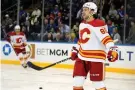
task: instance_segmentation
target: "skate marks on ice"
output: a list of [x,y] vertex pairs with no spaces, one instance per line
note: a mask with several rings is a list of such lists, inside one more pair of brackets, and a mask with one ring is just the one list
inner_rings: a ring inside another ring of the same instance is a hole
[[[24,68],[20,66],[8,65],[1,65],[1,90],[72,90],[72,70],[60,69],[53,68],[49,68],[45,70],[41,71],[36,71],[32,69],[28,68],[29,69],[24,69]],[[105,83],[108,89],[109,90],[134,90],[135,86],[135,75],[118,74],[112,73],[106,73],[106,78]],[[89,81],[89,77],[85,82],[84,86],[85,90],[95,90],[92,85],[92,82]],[[41,87],[44,89],[39,89],[39,87]]]

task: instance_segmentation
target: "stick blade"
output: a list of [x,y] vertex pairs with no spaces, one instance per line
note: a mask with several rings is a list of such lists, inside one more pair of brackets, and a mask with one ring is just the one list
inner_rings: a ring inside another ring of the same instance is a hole
[[40,67],[36,65],[31,62],[27,62],[27,65],[31,68],[39,71],[42,70],[42,67]]

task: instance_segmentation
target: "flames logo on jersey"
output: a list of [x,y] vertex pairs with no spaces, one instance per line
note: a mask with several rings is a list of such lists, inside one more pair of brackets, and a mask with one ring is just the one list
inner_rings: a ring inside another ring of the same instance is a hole
[[80,41],[81,43],[85,43],[88,42],[89,38],[90,40],[90,30],[87,28],[83,28],[85,29],[80,30]]
[[21,43],[22,42],[22,38],[20,37],[16,39],[16,43]]

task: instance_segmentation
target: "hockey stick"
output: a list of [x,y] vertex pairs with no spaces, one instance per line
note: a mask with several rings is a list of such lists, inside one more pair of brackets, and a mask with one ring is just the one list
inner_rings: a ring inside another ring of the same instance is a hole
[[[28,66],[35,70],[39,70],[38,71],[51,67],[66,61],[71,59],[71,57],[67,57],[69,58],[64,59],[49,65],[44,67],[41,67],[36,65],[31,62],[28,61],[27,64]],[[109,66],[109,63],[105,63],[105,66]]]
[[[31,68],[39,71],[45,69],[56,65],[71,59],[71,57],[67,57],[69,58],[64,59],[49,65],[44,67],[41,67],[36,65],[31,62],[28,61],[27,63],[30,68],[31,66]],[[109,66],[109,63],[105,63],[105,66]],[[114,40],[114,44],[115,43],[119,40],[115,39],[117,40]]]
[[54,63],[44,67],[41,67],[34,64],[33,63],[28,61],[27,63],[30,68],[31,66],[31,68],[39,71],[45,69],[56,65],[66,61],[71,59],[71,57],[69,57],[67,58]]

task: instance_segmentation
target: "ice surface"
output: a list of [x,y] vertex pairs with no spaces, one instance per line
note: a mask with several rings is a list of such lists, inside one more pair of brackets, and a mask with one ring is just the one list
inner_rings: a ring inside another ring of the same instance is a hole
[[[72,84],[73,80],[72,77],[72,70],[54,68],[50,68],[40,71],[36,71],[32,69],[28,68],[29,69],[24,69],[23,67],[15,65],[6,65],[2,64],[1,67],[1,90],[73,90],[72,88]],[[108,90],[135,90],[135,75],[122,74],[110,73],[106,73],[106,78],[105,83],[107,87]],[[89,77],[85,82],[84,87],[85,90],[95,90],[93,86],[91,81],[89,81]],[[44,89],[39,89],[39,87],[41,87]]]

